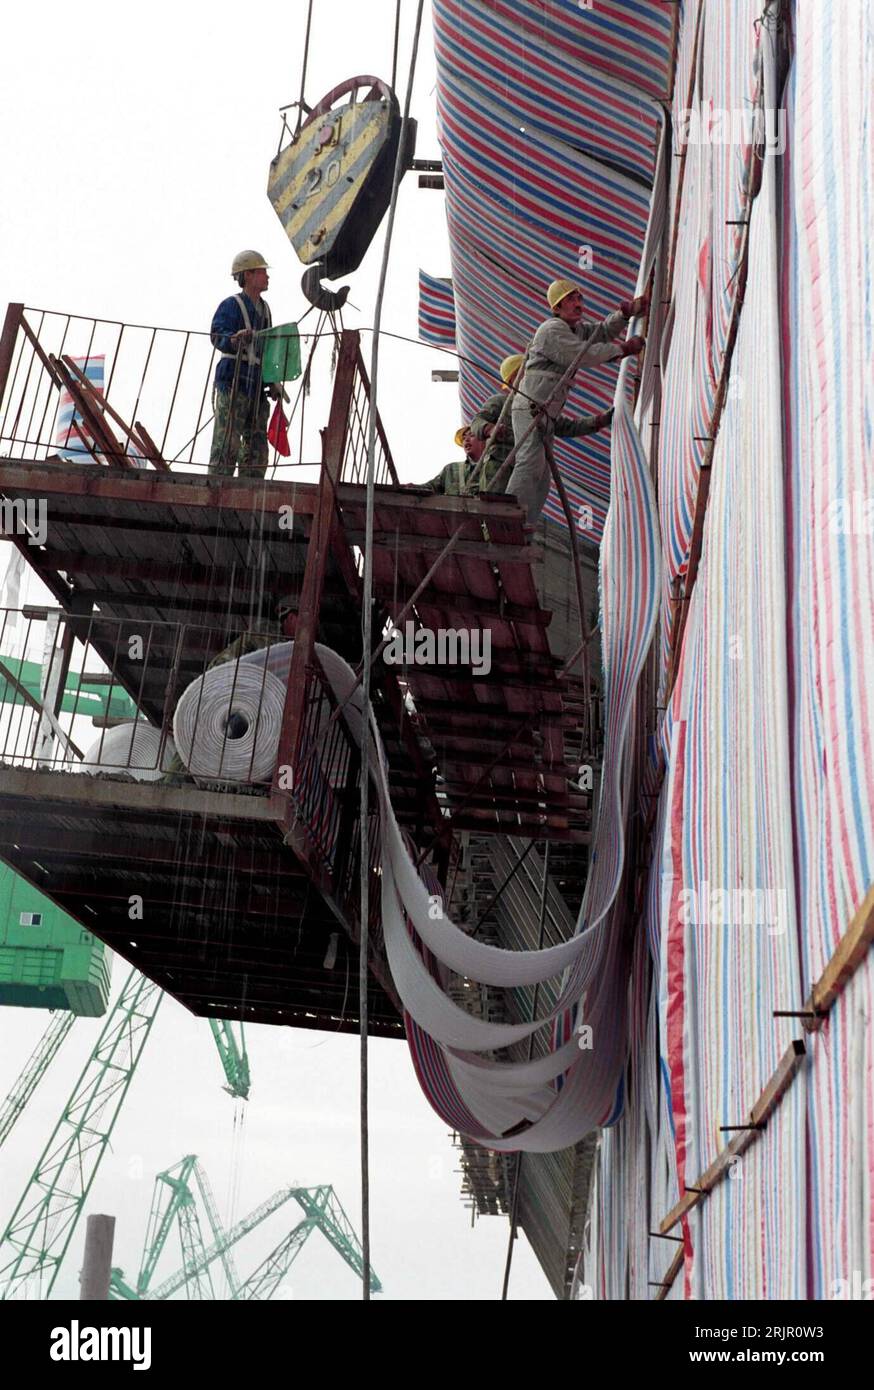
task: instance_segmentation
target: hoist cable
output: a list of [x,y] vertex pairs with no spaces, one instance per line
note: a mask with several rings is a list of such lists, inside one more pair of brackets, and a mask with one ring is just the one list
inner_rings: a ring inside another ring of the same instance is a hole
[[[379,332],[393,228],[400,183],[403,172],[409,118],[424,0],[418,0],[400,139],[396,156],[383,252],[375,303],[370,372],[370,406],[367,447],[366,509],[362,589],[362,626],[363,648],[362,687],[363,710],[369,709],[372,655],[373,551]],[[368,1102],[368,963],[370,896],[369,775],[369,739],[365,733],[361,748],[360,791],[360,856],[359,990],[360,1042],[360,1111],[362,1212],[363,1300],[370,1301],[369,1163]]]

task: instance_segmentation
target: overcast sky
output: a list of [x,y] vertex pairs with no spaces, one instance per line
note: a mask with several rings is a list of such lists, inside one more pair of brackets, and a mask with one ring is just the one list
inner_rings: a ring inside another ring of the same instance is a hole
[[[39,6],[12,6],[4,16],[6,61],[0,99],[3,132],[0,300],[149,325],[206,329],[218,300],[235,290],[228,271],[234,252],[250,245],[264,252],[272,267],[269,297],[275,322],[298,318],[306,307],[299,286],[302,269],[264,193],[279,134],[278,107],[298,98],[306,10],[304,0],[249,4],[153,2],[143,9],[95,0],[83,9],[50,0]],[[242,1158],[233,1166],[235,1103],[222,1090],[220,1064],[207,1026],[168,998],[163,1003],[88,1205],[118,1217],[115,1258],[132,1277],[138,1266],[155,1173],[195,1151],[211,1178],[223,1217],[240,1217],[288,1182],[333,1184],[354,1224],[358,1222],[357,1039],[257,1026],[248,1031],[253,1087],[243,1129]],[[458,1155],[419,1091],[405,1045],[371,1042],[372,1242],[373,1264],[391,1299],[489,1299],[499,1297],[507,1239],[507,1221],[485,1217],[472,1228],[459,1194]],[[380,407],[402,480],[427,478],[454,454],[450,438],[461,418],[454,386],[431,384],[431,371],[448,360],[433,349],[382,341]],[[323,0],[315,6],[306,93],[310,105],[348,76],[369,72],[390,79],[395,0]],[[417,270],[450,273],[442,194],[421,190],[409,175],[401,192],[382,327],[416,338]],[[99,1020],[78,1023],[0,1157],[0,1216],[5,1224],[100,1028]],[[319,1235],[312,1236],[289,1277],[286,1298],[356,1298],[360,1286]],[[4,1096],[50,1018],[38,1010],[0,1010],[0,1096]],[[426,6],[412,112],[419,122],[418,156],[437,157],[430,5]],[[370,324],[383,227],[353,284],[346,326]],[[237,1248],[237,1266],[244,1278],[293,1224],[280,1212]],[[511,1294],[515,1299],[552,1297],[524,1237],[516,1246]],[[55,1292],[75,1297],[85,1222],[81,1224]],[[401,101],[410,52],[415,0],[404,0],[398,84]],[[308,408],[315,426],[326,423],[328,348]],[[115,961],[113,994],[127,975],[125,962]],[[175,1249],[158,1270],[162,1277],[178,1264]],[[229,1212],[231,1188],[238,1184],[239,1200]]]

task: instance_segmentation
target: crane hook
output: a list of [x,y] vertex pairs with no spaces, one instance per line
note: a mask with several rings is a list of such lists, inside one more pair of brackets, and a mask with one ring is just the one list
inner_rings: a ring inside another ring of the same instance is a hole
[[305,271],[301,281],[302,290],[308,301],[320,310],[331,313],[339,311],[347,300],[351,286],[345,285],[334,291],[322,285],[321,278],[325,271],[324,263],[316,262]]

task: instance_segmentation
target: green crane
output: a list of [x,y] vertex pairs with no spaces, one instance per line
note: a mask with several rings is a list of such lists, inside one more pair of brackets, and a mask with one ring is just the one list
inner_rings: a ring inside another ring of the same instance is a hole
[[[253,1273],[235,1296],[240,1300],[263,1301],[270,1299],[283,1280],[311,1232],[318,1228],[339,1253],[361,1278],[363,1271],[363,1259],[356,1234],[331,1186],[325,1186],[312,1189],[295,1189],[293,1195],[306,1214],[304,1219],[289,1233]],[[380,1292],[382,1287],[371,1268],[371,1287],[374,1292]]]
[[[188,1155],[179,1164],[157,1175],[145,1240],[143,1258],[137,1281],[137,1296],[142,1297],[146,1292],[174,1221],[178,1223],[184,1263],[195,1262],[203,1249],[203,1242],[194,1194],[188,1184],[197,1163],[196,1155]],[[215,1297],[209,1270],[205,1268],[198,1273],[186,1287],[187,1297],[197,1299]]]
[[[123,1269],[112,1268],[110,1283],[110,1299],[137,1300],[147,1297],[152,1278],[174,1224],[178,1224],[184,1266],[191,1266],[196,1270],[185,1286],[188,1299],[216,1298],[209,1267],[200,1261],[204,1248],[196,1197],[198,1190],[216,1243],[221,1242],[225,1234],[220,1222],[216,1205],[206,1174],[195,1155],[187,1155],[170,1169],[157,1173],[139,1273],[134,1289],[125,1282]],[[232,1296],[236,1296],[240,1281],[229,1249],[223,1249],[221,1257]]]
[[123,988],[0,1241],[0,1297],[25,1296],[34,1290],[41,1299],[49,1296],[110,1137],[163,996],[161,989],[134,969]]
[[[122,687],[112,684],[109,674],[83,674],[68,672],[61,697],[59,710],[95,720],[129,720],[137,717],[137,707]],[[45,678],[45,668],[43,663],[27,660],[20,656],[1,654],[0,659],[0,703],[19,704],[33,702],[40,703],[43,697]]]
[[54,1013],[45,1032],[15,1082],[0,1111],[0,1147],[4,1143],[73,1025],[76,1015],[67,1010]]
[[244,1100],[248,1099],[250,1084],[249,1063],[245,1045],[244,1024],[239,1023],[240,1036],[239,1044],[234,1035],[231,1021],[209,1019],[210,1027],[217,1047],[227,1083],[224,1089],[232,1096]]
[[[362,1277],[364,1266],[360,1243],[330,1185],[313,1188],[288,1187],[279,1190],[207,1248],[145,1296],[150,1300],[165,1300],[182,1287],[288,1201],[294,1199],[303,1210],[305,1219],[280,1244],[238,1291],[235,1297],[248,1300],[269,1298],[278,1286],[312,1229],[320,1229],[357,1276]],[[381,1292],[381,1285],[371,1268],[371,1286],[374,1292]]]

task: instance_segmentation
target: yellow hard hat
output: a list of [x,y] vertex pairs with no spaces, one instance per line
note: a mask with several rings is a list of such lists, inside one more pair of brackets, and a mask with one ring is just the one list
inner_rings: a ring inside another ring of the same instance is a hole
[[251,249],[240,251],[234,258],[231,269],[231,274],[236,275],[248,270],[255,270],[260,268],[270,269],[260,252]]
[[501,362],[499,371],[502,380],[506,385],[519,369],[523,361],[524,354],[516,353],[508,356]]
[[462,425],[456,432],[454,436],[454,443],[459,447],[463,447],[464,437],[470,427],[467,425]]
[[565,279],[557,279],[550,284],[547,291],[547,299],[550,309],[554,311],[558,304],[571,293],[579,290],[579,286]]

